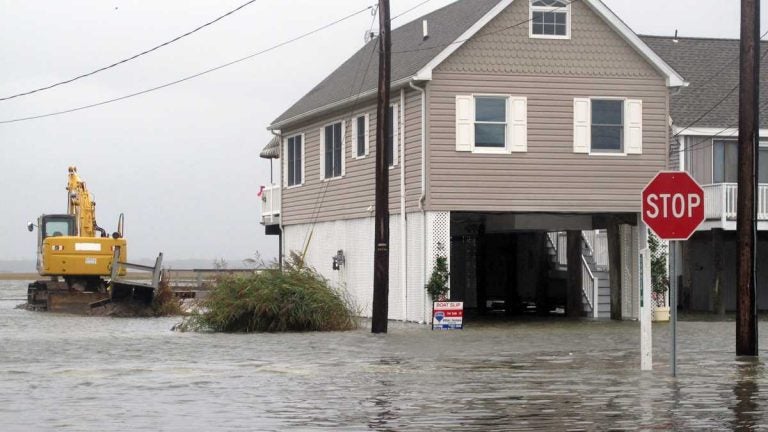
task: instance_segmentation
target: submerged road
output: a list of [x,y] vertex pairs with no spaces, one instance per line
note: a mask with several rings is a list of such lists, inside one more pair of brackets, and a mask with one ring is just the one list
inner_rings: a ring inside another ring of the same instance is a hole
[[[760,322],[762,355],[759,361],[741,361],[734,358],[734,322],[682,322],[679,326],[679,378],[668,376],[668,325],[654,325],[655,371],[639,372],[639,325],[634,322],[551,321],[469,324],[465,331],[431,332],[422,325],[391,324],[388,336],[374,336],[366,329],[344,333],[262,334],[240,335],[179,333],[168,330],[180,319],[120,319],[43,314],[14,309],[17,301],[0,301],[0,431],[210,430],[478,430],[723,430],[768,428],[768,376],[766,367],[768,324]],[[0,298],[24,298],[26,282],[0,282]]]

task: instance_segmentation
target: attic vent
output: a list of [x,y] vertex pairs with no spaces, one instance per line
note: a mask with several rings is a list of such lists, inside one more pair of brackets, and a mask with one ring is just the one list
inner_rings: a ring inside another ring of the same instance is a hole
[[428,26],[428,22],[426,19],[422,21],[423,27],[423,40],[425,40],[429,38],[429,31]]

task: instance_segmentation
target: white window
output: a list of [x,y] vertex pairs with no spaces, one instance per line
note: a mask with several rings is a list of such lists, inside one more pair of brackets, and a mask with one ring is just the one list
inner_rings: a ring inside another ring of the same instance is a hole
[[304,160],[304,135],[301,134],[290,137],[285,140],[286,178],[287,187],[301,185],[303,182]]
[[320,130],[320,139],[321,143],[320,148],[320,179],[327,179],[338,178],[344,175],[344,163],[345,154],[344,150],[345,132],[345,122],[342,121],[327,125]]
[[456,151],[470,151],[478,153],[498,153],[521,152],[527,151],[527,97],[514,97],[507,95],[480,95],[468,96],[458,95],[456,99]]
[[642,100],[637,100],[614,98],[574,98],[574,152],[579,153],[601,154],[610,155],[642,154]]
[[570,38],[571,16],[571,9],[570,2],[565,0],[530,0],[530,36],[537,38],[545,38],[566,39]]
[[369,151],[369,114],[364,114],[355,118],[352,124],[353,148],[353,153],[356,158],[362,158],[368,155]]

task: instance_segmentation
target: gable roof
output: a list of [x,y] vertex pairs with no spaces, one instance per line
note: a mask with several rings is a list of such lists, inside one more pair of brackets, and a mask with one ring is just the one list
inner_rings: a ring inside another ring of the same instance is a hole
[[[737,39],[689,38],[678,38],[655,36],[641,36],[642,40],[685,77],[690,84],[688,88],[670,96],[670,114],[676,127],[687,128],[687,132],[696,133],[697,128],[738,128],[738,98],[740,41]],[[760,86],[760,128],[768,128],[768,79],[762,78]],[[760,66],[763,71],[768,67],[768,58],[764,57]],[[768,43],[762,42],[762,47],[768,50]],[[708,135],[710,131],[701,131],[703,135]]]
[[[463,0],[451,4],[406,24],[392,31],[391,83],[409,79],[445,48],[498,4],[500,0]],[[287,121],[333,104],[356,98],[358,88],[362,94],[360,98],[364,97],[365,93],[376,89],[378,78],[378,39],[373,39],[364,46],[274,121],[269,129],[277,129]],[[425,18],[429,24],[429,36],[425,41],[422,36],[422,22]]]
[[[410,22],[392,31],[391,83],[393,88],[405,84],[410,80],[430,80],[434,69],[515,0],[458,0],[451,4]],[[274,130],[299,119],[374,95],[376,91],[378,65],[377,42],[374,38],[274,121],[268,128]],[[679,87],[687,84],[679,74],[641,40],[630,28],[599,0],[571,0],[584,2],[662,75],[666,77],[668,87]],[[429,22],[429,37],[425,40],[422,36],[422,19]]]

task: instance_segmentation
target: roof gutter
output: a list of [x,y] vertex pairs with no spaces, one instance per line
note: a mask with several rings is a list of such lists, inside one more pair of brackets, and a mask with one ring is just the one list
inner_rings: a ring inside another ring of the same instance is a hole
[[[266,128],[271,131],[285,128],[287,125],[319,115],[335,109],[341,109],[355,104],[369,97],[374,96],[378,93],[378,89],[374,88],[342,100],[325,105],[287,119],[275,122]],[[408,85],[412,78],[410,76],[406,78],[400,79],[391,83],[391,90],[398,90]]]

